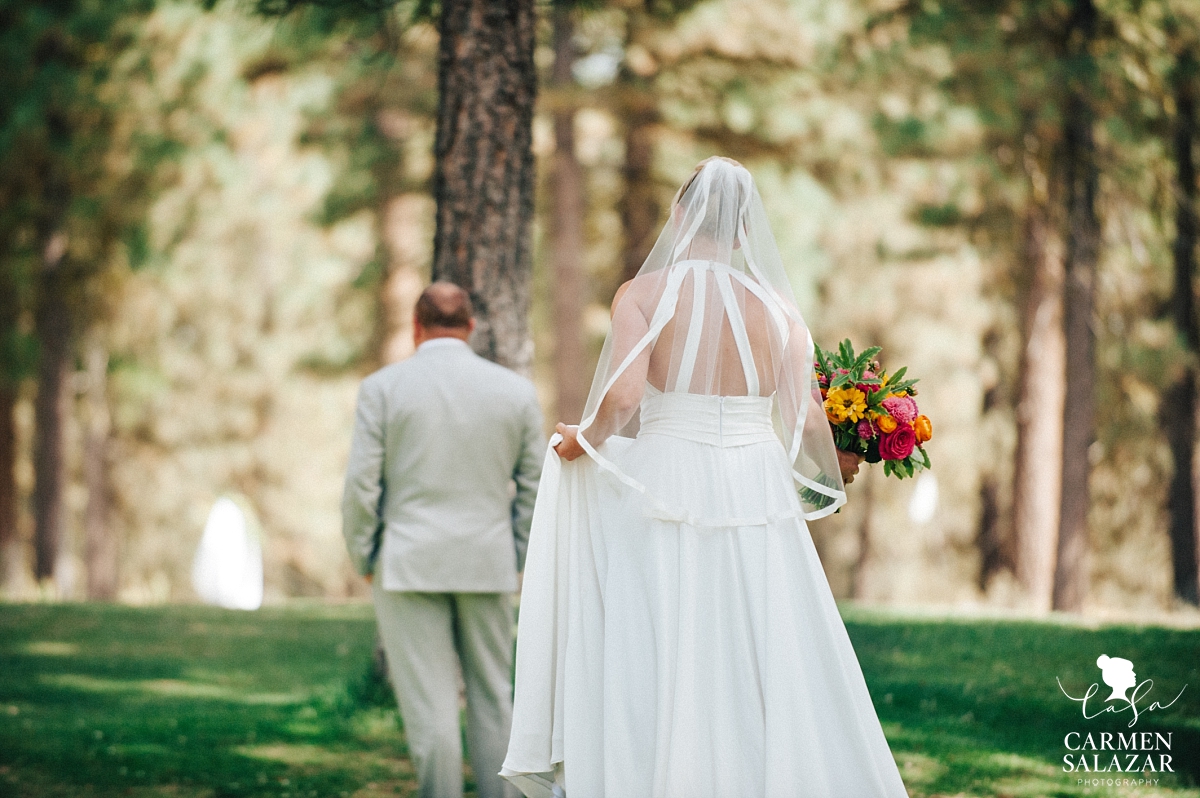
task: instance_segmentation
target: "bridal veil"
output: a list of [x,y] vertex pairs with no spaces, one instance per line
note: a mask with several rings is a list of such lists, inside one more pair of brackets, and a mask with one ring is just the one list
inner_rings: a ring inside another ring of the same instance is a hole
[[772,396],[775,429],[789,458],[806,520],[834,513],[846,500],[834,444],[814,374],[814,342],[798,308],[758,192],[747,169],[725,158],[711,158],[701,164],[673,201],[671,215],[639,272],[618,297],[580,426],[580,443],[596,464],[645,497],[654,516],[701,526],[725,526],[738,519],[706,517],[695,508],[680,507],[669,496],[658,496],[596,448],[613,434],[635,435],[640,401],[646,390],[715,396]]

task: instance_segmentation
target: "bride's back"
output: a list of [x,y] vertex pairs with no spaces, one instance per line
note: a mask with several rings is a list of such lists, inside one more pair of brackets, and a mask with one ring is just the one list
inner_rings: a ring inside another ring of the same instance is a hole
[[[836,447],[813,383],[814,343],[800,313],[763,206],[749,173],[737,163],[709,160],[684,185],[672,206],[671,216],[638,274],[620,287],[612,303],[612,320],[575,439],[583,453],[629,488],[680,509],[677,492],[653,478],[662,491],[652,491],[637,475],[645,470],[676,469],[681,459],[622,466],[606,456],[601,448],[613,438],[629,437],[637,424],[638,453],[651,453],[667,443],[642,438],[680,438],[692,444],[713,444],[711,453],[681,457],[715,458],[726,464],[736,458],[731,451],[761,443],[777,461],[778,477],[801,486],[799,511],[812,519],[834,512],[844,501]],[[683,508],[686,517],[725,518],[760,517],[759,510],[748,515],[695,512]]]
[[[691,268],[683,278],[673,315],[652,345],[646,380],[659,391],[726,396],[770,396],[775,392],[778,354],[782,349],[782,339],[763,301],[737,279],[730,279],[719,271],[720,263],[712,268]],[[660,283],[643,307],[650,310],[657,306],[663,290]]]

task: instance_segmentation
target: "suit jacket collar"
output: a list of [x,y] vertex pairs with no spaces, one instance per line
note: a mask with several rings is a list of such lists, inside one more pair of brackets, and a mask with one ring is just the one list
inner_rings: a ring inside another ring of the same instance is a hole
[[421,354],[436,350],[447,350],[451,351],[460,350],[469,352],[472,351],[469,345],[465,342],[459,339],[452,337],[438,337],[426,341],[417,347],[416,353]]

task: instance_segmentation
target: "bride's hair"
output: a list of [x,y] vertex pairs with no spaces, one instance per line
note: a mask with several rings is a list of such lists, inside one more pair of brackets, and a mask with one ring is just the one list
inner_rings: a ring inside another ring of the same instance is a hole
[[744,170],[744,166],[734,159],[723,156],[711,156],[698,163],[691,174],[685,181],[677,192],[672,201],[672,206],[677,205],[681,199],[707,164],[716,161],[722,161]]

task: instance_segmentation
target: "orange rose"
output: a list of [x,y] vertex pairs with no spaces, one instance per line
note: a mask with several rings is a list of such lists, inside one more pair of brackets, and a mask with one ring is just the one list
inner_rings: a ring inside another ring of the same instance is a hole
[[897,426],[897,421],[889,415],[885,415],[881,414],[876,421],[877,426],[879,427],[880,431],[886,434],[894,432]]
[[918,415],[913,424],[918,444],[922,444],[930,440],[932,436],[932,424],[930,419],[924,415]]

